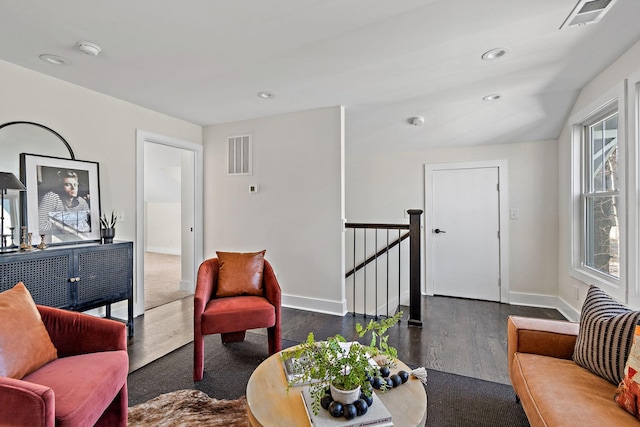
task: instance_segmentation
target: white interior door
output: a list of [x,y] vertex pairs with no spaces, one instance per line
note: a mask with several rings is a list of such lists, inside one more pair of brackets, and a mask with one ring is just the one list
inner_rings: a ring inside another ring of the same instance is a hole
[[427,268],[430,272],[434,294],[440,295],[496,301],[501,300],[500,277],[500,205],[499,167],[477,167],[430,170],[431,218],[428,222],[427,239],[431,241]]

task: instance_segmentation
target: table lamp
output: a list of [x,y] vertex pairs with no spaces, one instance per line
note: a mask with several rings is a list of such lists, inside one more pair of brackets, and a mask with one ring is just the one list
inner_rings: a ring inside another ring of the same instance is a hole
[[4,197],[8,189],[14,190],[25,191],[26,189],[22,183],[13,173],[7,172],[0,172],[0,201],[1,199],[0,208],[0,252],[6,252],[6,245],[4,231]]

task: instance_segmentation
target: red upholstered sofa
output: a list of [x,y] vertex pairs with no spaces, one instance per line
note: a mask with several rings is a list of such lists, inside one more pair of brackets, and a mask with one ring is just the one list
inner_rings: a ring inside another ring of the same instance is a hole
[[0,425],[34,427],[75,426],[126,426],[128,401],[127,388],[128,363],[126,326],[122,323],[110,320],[44,306],[37,306],[50,337],[58,352],[58,358],[21,379],[0,377]]

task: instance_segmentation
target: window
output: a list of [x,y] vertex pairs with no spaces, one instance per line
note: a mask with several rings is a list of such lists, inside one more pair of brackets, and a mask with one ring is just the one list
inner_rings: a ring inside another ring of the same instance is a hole
[[602,274],[616,280],[620,278],[620,260],[619,255],[620,241],[619,202],[618,137],[618,111],[608,113],[608,114],[584,125],[583,145],[583,168],[584,172],[582,197],[583,201],[582,212],[582,221],[584,229],[584,240],[582,262],[584,266],[594,270],[596,274]]
[[570,271],[571,275],[584,283],[593,284],[604,288],[614,297],[624,301],[626,290],[626,221],[625,174],[624,113],[624,86],[613,90],[570,119],[572,146],[572,239],[571,243],[572,259]]

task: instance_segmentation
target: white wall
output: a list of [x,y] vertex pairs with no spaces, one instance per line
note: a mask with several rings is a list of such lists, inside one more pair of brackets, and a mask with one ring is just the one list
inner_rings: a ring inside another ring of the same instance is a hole
[[202,143],[202,127],[181,120],[19,67],[0,60],[0,123],[22,120],[36,122],[47,126],[61,134],[71,146],[77,159],[100,162],[100,184],[102,207],[107,212],[116,209],[123,212],[125,220],[116,227],[116,239],[135,241],[136,196],[135,187],[136,128],[200,144]]
[[[342,219],[344,215],[342,190],[343,126],[344,115],[342,107],[326,108],[206,127],[203,132],[204,148],[204,219],[205,237],[204,258],[214,257],[216,251],[230,251],[249,252],[266,249],[266,259],[273,265],[283,292],[283,305],[339,314],[345,311],[342,284],[344,275]],[[253,176],[226,176],[227,136],[247,132],[253,133]],[[259,185],[260,191],[254,194],[249,193],[249,185]]]
[[[559,243],[559,283],[558,298],[565,311],[571,313],[572,318],[577,319],[589,285],[573,278],[569,274],[569,268],[571,264],[571,221],[571,142],[569,130],[570,123],[567,122],[560,136],[558,149],[559,169]],[[640,41],[583,88],[572,110],[570,116],[581,111],[615,87],[620,85],[632,74],[640,70]],[[624,302],[636,307],[640,307],[636,287],[636,280],[634,274],[629,274],[629,287],[630,293]],[[627,139],[627,146],[631,154],[638,152],[634,148],[638,143],[630,133]],[[635,165],[638,158],[628,158],[628,176],[634,176],[636,172]],[[627,185],[627,193],[632,196],[638,187],[633,178]],[[634,206],[635,197],[630,197],[627,209],[632,211],[633,216],[637,215],[637,206]],[[630,251],[632,255],[628,260],[628,264],[633,272],[638,261],[633,255],[634,251]],[[576,300],[574,286],[578,287],[580,296]],[[630,224],[632,233],[636,229],[634,224]],[[628,123],[634,122],[629,116]]]
[[403,209],[421,209],[425,211],[423,165],[429,163],[467,162],[504,159],[508,161],[509,206],[519,209],[521,219],[509,221],[509,244],[510,302],[554,307],[557,290],[557,270],[558,266],[557,241],[558,220],[557,213],[558,200],[557,181],[557,148],[555,140],[538,142],[453,149],[440,149],[366,156],[351,156],[346,159],[346,209],[348,222],[375,222],[408,223],[403,216]]
[[146,219],[146,251],[160,253],[179,255],[181,254],[181,234],[180,230],[181,216],[181,203],[147,202],[145,211]]

